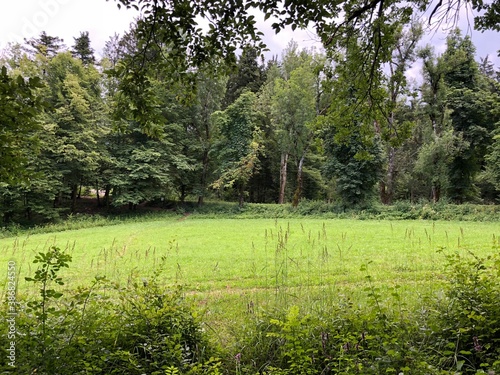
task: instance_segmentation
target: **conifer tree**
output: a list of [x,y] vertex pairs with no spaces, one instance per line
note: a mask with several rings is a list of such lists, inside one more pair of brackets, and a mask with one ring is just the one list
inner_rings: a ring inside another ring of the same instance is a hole
[[90,43],[89,32],[88,31],[84,32],[81,32],[79,37],[74,38],[74,43],[72,51],[73,57],[80,59],[84,65],[91,65],[95,64],[95,60],[94,51],[91,47]]

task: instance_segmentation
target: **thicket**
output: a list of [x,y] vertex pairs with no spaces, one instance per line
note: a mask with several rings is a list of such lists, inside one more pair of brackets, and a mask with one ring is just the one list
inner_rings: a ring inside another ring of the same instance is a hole
[[[37,255],[33,261],[39,268],[26,280],[36,285],[37,295],[19,294],[16,298],[15,369],[9,365],[8,352],[0,358],[2,373],[63,375],[70,374],[304,374],[494,374],[500,372],[500,246],[495,242],[493,255],[483,258],[440,250],[447,259],[447,286],[437,295],[426,295],[411,307],[405,304],[396,286],[386,291],[372,279],[369,264],[361,266],[366,274],[365,292],[368,300],[364,304],[339,296],[332,296],[331,302],[318,309],[305,309],[284,304],[272,310],[251,312],[237,331],[233,340],[222,347],[203,320],[203,315],[178,288],[161,285],[161,274],[158,270],[148,279],[131,278],[126,285],[118,285],[104,278],[96,278],[90,286],[74,290],[66,286],[58,271],[70,266],[71,256],[54,247]],[[4,303],[0,321],[2,348],[9,348],[12,340],[9,336],[9,310]],[[3,297],[8,301],[8,293]]]

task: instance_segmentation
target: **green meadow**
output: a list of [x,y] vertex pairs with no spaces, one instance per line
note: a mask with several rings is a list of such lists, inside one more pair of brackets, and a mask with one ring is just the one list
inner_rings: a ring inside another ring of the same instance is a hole
[[157,220],[67,231],[5,238],[0,240],[2,263],[12,260],[17,262],[20,275],[20,293],[27,287],[22,279],[35,271],[32,260],[36,254],[53,246],[66,250],[73,258],[69,269],[60,272],[69,287],[86,285],[96,276],[105,276],[111,280],[123,283],[135,278],[147,280],[155,269],[162,268],[161,281],[168,285],[182,285],[185,291],[192,294],[223,295],[237,292],[276,291],[285,288],[310,291],[320,287],[336,288],[354,293],[365,283],[368,273],[374,282],[389,286],[396,285],[416,291],[425,291],[439,286],[444,266],[444,253],[473,251],[477,255],[485,256],[491,252],[500,234],[498,223],[492,222],[355,220],[341,219],[215,219],[167,217]]
[[[158,217],[79,229],[13,236],[0,239],[0,260],[6,269],[14,260],[18,274],[17,295],[22,311],[16,321],[22,332],[32,332],[20,336],[16,346],[26,369],[52,368],[63,351],[75,359],[60,368],[61,375],[96,366],[90,373],[213,374],[360,374],[400,373],[409,374],[480,374],[483,368],[495,372],[499,367],[496,332],[499,324],[497,273],[500,229],[497,222],[398,220],[365,220],[310,218],[265,219],[237,218],[208,218],[192,215]],[[25,282],[24,277],[44,278],[37,270],[46,263],[32,263],[38,253],[48,253],[52,247],[60,248],[73,257],[68,267],[57,271],[64,285]],[[104,276],[112,283],[102,282],[94,291],[93,280]],[[2,319],[2,331],[8,330],[8,321]],[[143,372],[143,366],[162,371]],[[47,288],[62,292],[44,294]],[[36,354],[30,354],[33,347],[41,348]],[[177,356],[175,360],[164,360],[171,354]],[[190,347],[198,348],[192,358]],[[149,355],[140,351],[148,346]]]

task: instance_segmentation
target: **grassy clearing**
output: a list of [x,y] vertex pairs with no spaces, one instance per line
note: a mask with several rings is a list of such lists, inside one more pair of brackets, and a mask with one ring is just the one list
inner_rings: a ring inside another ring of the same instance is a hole
[[[140,285],[126,289],[131,293],[133,312],[136,313],[136,295],[160,292],[147,289],[140,281],[149,281],[155,269],[163,269],[160,281],[162,285],[182,285],[185,298],[198,306],[203,315],[201,320],[211,339],[223,348],[224,373],[239,373],[239,363],[234,360],[237,354],[248,360],[242,365],[251,370],[242,373],[256,373],[258,367],[279,364],[280,355],[287,360],[280,365],[289,366],[288,361],[310,365],[310,359],[291,358],[286,352],[290,345],[306,348],[319,346],[325,358],[344,358],[361,367],[358,356],[363,356],[365,365],[384,354],[402,373],[414,359],[397,361],[399,351],[413,353],[416,346],[420,356],[428,346],[438,354],[434,362],[444,361],[441,367],[453,369],[463,362],[452,354],[460,350],[452,327],[435,325],[429,315],[444,295],[446,254],[468,255],[469,249],[482,258],[498,252],[499,223],[484,222],[406,221],[293,218],[285,219],[209,219],[193,215],[186,217],[172,217],[59,232],[0,239],[0,262],[16,261],[19,274],[18,299],[35,294],[37,286],[24,282],[24,276],[33,275],[36,266],[31,263],[36,253],[57,245],[71,254],[74,261],[59,273],[66,282],[63,292],[69,302],[74,300],[76,286],[88,286],[95,276],[105,276],[124,285],[135,279]],[[489,302],[480,304],[475,293],[464,300],[462,293],[456,301],[473,302],[473,306],[494,306]],[[101,318],[101,302],[108,292],[101,290],[92,314]],[[366,345],[362,352],[343,349],[361,340]],[[332,334],[330,353],[325,347],[328,334]],[[469,279],[465,279],[462,290],[469,291]],[[114,288],[112,293],[118,293],[125,288]],[[100,340],[102,333],[89,336]],[[454,346],[450,355],[446,351],[449,345]],[[462,269],[474,273],[474,266]],[[347,368],[347,364],[338,362],[338,367]],[[456,322],[455,316],[450,315],[450,322]],[[374,367],[370,373],[381,373]],[[439,332],[450,333],[440,338]],[[143,301],[152,301],[150,295]],[[471,344],[469,336],[464,342]]]
[[[23,277],[33,271],[31,261],[36,253],[53,245],[66,249],[73,257],[71,268],[62,274],[70,287],[87,283],[97,275],[106,275],[109,279],[124,282],[132,276],[147,278],[165,256],[163,275],[167,284],[183,284],[188,292],[214,295],[261,290],[277,290],[285,288],[337,287],[347,290],[363,286],[368,272],[376,283],[391,286],[398,285],[412,289],[433,288],[442,273],[443,256],[435,252],[440,248],[462,252],[472,250],[479,255],[484,255],[491,251],[493,242],[500,234],[498,223],[484,222],[374,221],[306,219],[205,219],[191,217],[180,219],[176,217],[150,221],[34,235],[0,240],[0,260],[4,263],[11,259],[16,260]],[[364,264],[369,266],[367,271],[359,271]],[[21,279],[21,292],[25,286]]]

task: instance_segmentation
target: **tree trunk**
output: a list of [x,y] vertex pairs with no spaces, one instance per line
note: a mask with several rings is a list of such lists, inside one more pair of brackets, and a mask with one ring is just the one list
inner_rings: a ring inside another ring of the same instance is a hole
[[289,157],[288,153],[282,153],[281,155],[280,172],[280,188],[278,204],[283,204],[285,201],[285,196],[287,177],[287,171],[288,157]]
[[298,165],[297,178],[297,186],[294,195],[292,205],[293,207],[297,207],[299,202],[301,198],[303,185],[303,166],[305,159],[305,155],[302,155]]
[[200,180],[201,192],[198,197],[198,206],[202,206],[204,202],[204,196],[206,189],[206,183],[208,174],[209,160],[209,155],[208,150],[204,150],[203,154],[201,179]]
[[78,195],[78,186],[79,185],[76,184],[72,185],[71,200],[71,213],[75,213],[76,211],[76,202]]
[[433,203],[437,203],[439,201],[440,197],[440,187],[438,186],[433,184],[431,190],[431,196]]
[[111,188],[110,185],[107,185],[105,191],[104,200],[104,204],[107,209],[109,208],[110,200],[110,192]]
[[240,182],[238,190],[239,192],[239,207],[242,208],[244,204],[244,184]]
[[394,188],[395,166],[395,155],[396,151],[394,147],[390,147],[388,154],[388,164],[386,176],[385,181],[380,181],[379,187],[380,189],[380,198],[382,203],[386,205],[392,204],[394,197]]

